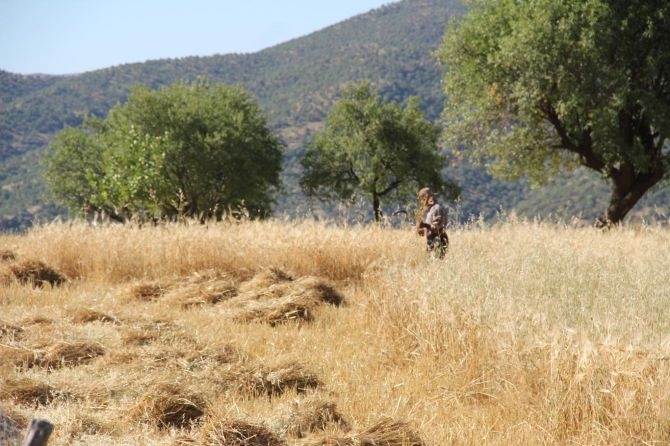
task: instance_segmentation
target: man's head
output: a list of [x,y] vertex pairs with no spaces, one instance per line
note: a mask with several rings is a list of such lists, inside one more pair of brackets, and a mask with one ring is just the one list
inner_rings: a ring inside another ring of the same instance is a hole
[[422,205],[426,205],[432,202],[434,202],[434,195],[430,188],[426,187],[423,187],[418,193],[418,198],[420,202]]

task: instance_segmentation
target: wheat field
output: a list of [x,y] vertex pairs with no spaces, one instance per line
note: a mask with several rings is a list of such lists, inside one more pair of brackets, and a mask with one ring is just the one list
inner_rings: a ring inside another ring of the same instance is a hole
[[626,226],[608,231],[511,219],[497,224],[476,223],[450,228],[451,250],[443,261],[429,258],[411,229],[306,221],[182,224],[148,227],[62,223],[39,226],[26,233],[0,237],[0,417],[22,430],[32,418],[46,418],[56,426],[48,445],[345,445],[349,446],[532,445],[670,445],[670,232],[666,226]]

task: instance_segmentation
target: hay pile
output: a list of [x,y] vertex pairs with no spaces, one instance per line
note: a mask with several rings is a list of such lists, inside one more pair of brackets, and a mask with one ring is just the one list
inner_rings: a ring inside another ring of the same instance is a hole
[[118,320],[115,318],[99,311],[91,309],[77,309],[72,316],[72,323],[86,323],[97,322],[112,323],[117,324]]
[[233,420],[213,422],[208,423],[203,429],[202,439],[199,444],[211,446],[283,446],[284,444],[274,433],[262,425],[239,420]]
[[298,363],[287,361],[271,366],[263,364],[252,366],[241,364],[235,364],[221,374],[221,380],[225,386],[245,395],[253,397],[264,396],[270,397],[279,395],[291,390],[299,393],[303,393],[310,389],[316,388],[322,384],[316,375],[310,372]]
[[98,344],[83,342],[76,342],[72,343],[64,342],[59,342],[48,348],[39,359],[39,365],[45,367],[52,369],[63,367],[67,367],[79,365],[90,361],[97,357],[105,354],[104,348]]
[[47,384],[27,378],[20,378],[16,379],[7,379],[0,383],[0,400],[10,400],[17,404],[35,407],[48,404],[52,400],[61,393]]
[[230,299],[238,293],[237,282],[233,277],[228,274],[215,270],[209,270],[202,272],[196,272],[191,276],[172,285],[164,297],[166,301],[180,305],[185,308],[196,305],[215,304]]
[[11,365],[21,370],[28,369],[38,364],[39,359],[39,355],[35,352],[31,350],[23,348],[3,345],[0,345],[0,364],[6,364]]
[[328,429],[336,430],[347,433],[350,429],[349,424],[342,415],[337,410],[335,403],[318,399],[308,398],[310,399],[290,403],[288,408],[281,413],[274,424],[277,426],[277,430],[284,436],[296,438],[302,438],[310,434]]
[[127,295],[131,300],[148,301],[155,300],[163,296],[167,291],[169,287],[165,285],[155,282],[143,282],[139,283],[136,283],[130,286]]
[[239,309],[233,319],[239,322],[255,322],[266,323],[272,326],[292,321],[303,321],[308,322],[314,320],[314,310],[323,303],[338,306],[344,302],[343,296],[326,280],[310,276],[303,277],[293,280],[291,276],[276,269],[272,269],[261,273],[239,287],[240,293],[229,302],[230,306]]
[[425,444],[418,434],[405,422],[397,421],[390,418],[384,418],[370,428],[341,437],[328,437],[307,443],[303,446],[425,446]]
[[254,291],[265,289],[273,285],[280,283],[292,281],[294,280],[293,276],[286,272],[276,267],[269,267],[269,268],[262,270],[249,279],[243,282],[239,286],[239,292],[243,293],[256,292]]
[[130,411],[128,417],[134,422],[146,423],[163,429],[172,427],[181,428],[186,427],[199,420],[204,414],[204,399],[198,395],[186,392],[178,386],[170,383],[159,383],[142,396],[137,403]]
[[46,285],[58,286],[68,281],[66,277],[58,271],[41,261],[37,260],[26,260],[21,262],[9,264],[2,274],[3,282],[8,283],[13,279],[23,285],[29,285],[38,287],[42,287]]

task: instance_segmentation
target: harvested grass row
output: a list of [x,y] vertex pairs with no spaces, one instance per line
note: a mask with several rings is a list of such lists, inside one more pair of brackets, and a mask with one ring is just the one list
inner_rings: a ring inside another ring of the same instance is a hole
[[272,326],[292,321],[312,321],[315,309],[324,303],[339,306],[344,302],[344,297],[334,286],[327,281],[319,278],[309,276],[294,280],[287,278],[263,287],[257,287],[245,286],[241,288],[245,290],[229,302],[229,306],[240,308],[233,319],[239,322],[257,322],[266,323]]
[[128,296],[130,300],[148,301],[155,300],[163,296],[167,291],[167,287],[156,282],[141,282],[132,285],[128,291]]
[[179,428],[186,427],[199,420],[205,414],[205,403],[203,398],[196,394],[188,392],[179,386],[171,383],[158,383],[142,396],[137,403],[128,413],[128,417],[131,422],[142,422],[162,429],[174,427]]
[[207,424],[203,429],[202,437],[198,444],[209,446],[283,446],[284,444],[276,434],[263,425],[240,420],[225,420],[221,421],[213,421]]
[[315,389],[322,384],[318,377],[299,363],[287,361],[273,366],[262,364],[251,366],[243,364],[236,364],[221,374],[220,379],[225,386],[245,395],[252,397],[265,396],[270,397],[280,395],[287,391],[292,390],[298,393],[303,393],[310,389]]
[[391,418],[383,418],[370,428],[341,437],[327,437],[304,443],[304,446],[425,446],[424,442],[408,423],[395,420]]
[[60,342],[53,345],[46,350],[43,357],[39,361],[39,365],[44,367],[53,369],[63,367],[70,367],[86,363],[96,358],[105,354],[105,349],[99,344],[84,342],[76,342],[72,343],[64,342]]
[[129,288],[127,295],[130,300],[149,301],[160,299],[186,307],[203,304],[214,304],[232,297],[237,294],[237,282],[231,275],[212,269],[196,272],[187,277],[178,279],[160,282],[152,281],[135,283]]
[[309,276],[293,279],[292,275],[276,267],[263,269],[248,280],[241,282],[229,274],[214,270],[210,270],[196,273],[187,278],[162,284],[154,283],[142,283],[133,285],[129,290],[129,299],[140,300],[153,300],[157,299],[186,308],[197,305],[212,305],[221,303],[237,310],[232,318],[236,321],[245,323],[254,322],[266,323],[272,326],[294,321],[303,321],[308,322],[313,320],[315,308],[324,303],[337,306],[344,302],[344,296],[328,281],[320,278]]
[[92,343],[82,342],[69,343],[65,342],[59,342],[51,346],[44,350],[33,350],[24,348],[7,346],[0,346],[0,358],[4,364],[10,364],[21,369],[26,369],[36,367],[43,367],[49,369],[55,369],[63,367],[71,367],[86,363],[106,353],[101,345]]
[[190,306],[207,304],[212,305],[231,298],[238,293],[237,286],[237,282],[231,275],[215,270],[208,270],[203,272],[199,272],[192,275],[184,281],[175,285],[165,294],[165,300],[169,303],[175,303],[185,308]]
[[7,379],[0,383],[0,400],[10,400],[17,404],[34,407],[47,404],[63,393],[47,384],[27,378],[19,378],[17,379]]
[[6,284],[10,283],[14,280],[23,285],[29,285],[37,287],[42,287],[46,285],[58,286],[68,281],[67,277],[57,270],[43,262],[38,260],[26,260],[18,263],[12,263],[6,266],[0,274],[1,281]]
[[20,370],[29,369],[38,364],[38,353],[32,350],[19,347],[0,345],[0,363],[10,365]]
[[111,323],[118,324],[119,322],[115,317],[111,316],[99,311],[91,309],[82,308],[75,311],[72,317],[72,322],[81,324],[86,323],[96,322]]
[[328,429],[338,430],[345,433],[350,430],[349,424],[344,417],[337,409],[336,404],[332,402],[314,398],[309,398],[302,401],[293,401],[278,416],[273,424],[282,437],[303,438],[310,434]]

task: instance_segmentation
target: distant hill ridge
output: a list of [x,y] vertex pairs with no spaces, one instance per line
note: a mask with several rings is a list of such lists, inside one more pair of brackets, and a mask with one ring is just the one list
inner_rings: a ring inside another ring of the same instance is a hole
[[[164,59],[116,66],[75,75],[59,76],[42,75],[26,76],[0,71],[0,219],[0,229],[26,227],[34,218],[47,219],[61,212],[44,198],[45,188],[38,169],[40,156],[54,134],[66,125],[77,126],[86,113],[103,117],[112,106],[126,100],[131,85],[142,84],[155,88],[180,80],[189,82],[203,75],[215,82],[242,84],[253,93],[269,117],[271,124],[288,144],[284,176],[287,191],[278,198],[278,212],[289,212],[304,201],[297,187],[298,161],[305,143],[320,126],[344,85],[352,81],[370,79],[386,99],[401,102],[411,95],[418,96],[428,117],[435,120],[439,118],[444,99],[440,85],[442,71],[433,55],[440,42],[449,18],[461,16],[465,9],[458,0],[404,0],[389,4],[309,34],[255,53]],[[460,162],[445,172],[462,185],[464,192],[461,202],[456,205],[458,218],[464,219],[471,215],[493,216],[500,210],[524,209],[524,203],[529,203],[528,215],[544,215],[563,212],[566,216],[585,211],[579,206],[584,200],[572,194],[567,200],[561,196],[562,187],[535,192],[528,189],[524,182],[506,183],[495,180],[481,170]],[[589,176],[587,192],[593,195],[593,217],[600,212],[606,201],[606,188]]]

